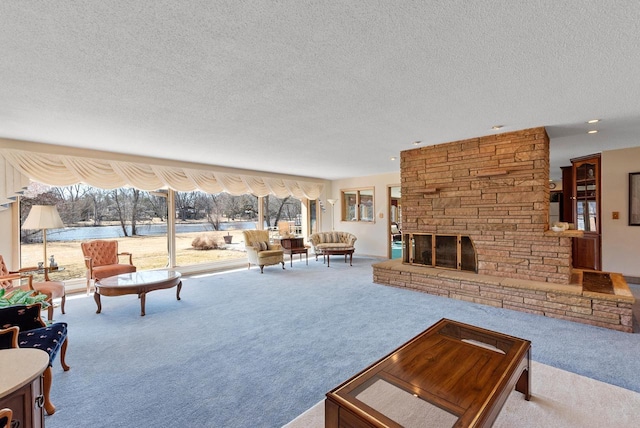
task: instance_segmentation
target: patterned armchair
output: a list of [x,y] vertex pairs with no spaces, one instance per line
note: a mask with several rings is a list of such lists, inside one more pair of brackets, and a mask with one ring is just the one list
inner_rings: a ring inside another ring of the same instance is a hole
[[[53,318],[54,308],[53,299],[61,299],[60,305],[62,314],[65,314],[66,290],[63,282],[55,281],[33,282],[32,276],[26,272],[33,272],[38,270],[38,268],[24,268],[14,272],[8,270],[2,256],[0,254],[0,287],[9,290],[16,288],[27,290],[34,290],[47,296],[48,308],[48,318],[50,322]],[[21,283],[26,279],[26,284]]]
[[[81,243],[81,247],[83,252],[86,268],[87,288],[87,294],[90,292],[91,280],[97,280],[108,277],[126,273],[131,273],[136,272],[136,267],[132,262],[132,254],[127,252],[118,253],[118,241],[114,240],[94,240]],[[128,256],[128,264],[121,264],[119,260],[119,256]]]
[[55,413],[55,407],[50,400],[50,392],[52,381],[52,364],[59,351],[61,367],[67,372],[70,368],[65,361],[67,345],[67,323],[59,322],[47,326],[40,317],[41,307],[39,303],[31,306],[19,305],[0,308],[0,349],[15,348],[34,348],[44,350],[49,356],[49,364],[43,375],[44,399],[44,407],[48,415]]
[[263,273],[264,266],[282,263],[282,269],[285,269],[284,257],[284,253],[280,244],[273,244],[269,243],[269,230],[245,230],[243,233],[245,242],[245,246],[248,258],[248,268],[250,268],[252,264],[260,266],[260,272]]

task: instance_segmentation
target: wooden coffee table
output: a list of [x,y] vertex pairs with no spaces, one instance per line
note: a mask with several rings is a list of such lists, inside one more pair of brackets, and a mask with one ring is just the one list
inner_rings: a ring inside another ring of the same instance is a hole
[[330,267],[330,255],[344,255],[345,259],[345,264],[347,260],[347,256],[349,256],[349,263],[351,267],[352,265],[353,254],[355,249],[354,247],[337,247],[335,248],[324,248],[320,251],[322,251],[323,259],[326,258],[327,263],[327,267]]
[[156,270],[154,271],[144,271],[122,274],[97,280],[95,284],[95,288],[94,299],[98,307],[96,313],[101,313],[101,303],[100,296],[119,296],[129,294],[137,294],[140,299],[141,307],[141,316],[145,316],[145,306],[146,294],[152,291],[171,288],[177,286],[176,298],[180,301],[180,293],[182,285],[181,278],[181,273],[167,270]]
[[523,393],[526,400],[530,400],[530,341],[487,330],[450,320],[443,319],[399,348],[326,394],[325,407],[325,427],[349,426],[354,427],[385,427],[424,426],[424,421],[429,421],[428,426],[467,427],[491,427],[513,389]]

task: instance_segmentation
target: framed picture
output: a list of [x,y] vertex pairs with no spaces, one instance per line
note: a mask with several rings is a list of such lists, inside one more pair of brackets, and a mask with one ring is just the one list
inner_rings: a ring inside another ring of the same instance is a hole
[[640,172],[633,173],[629,173],[629,226],[640,226]]

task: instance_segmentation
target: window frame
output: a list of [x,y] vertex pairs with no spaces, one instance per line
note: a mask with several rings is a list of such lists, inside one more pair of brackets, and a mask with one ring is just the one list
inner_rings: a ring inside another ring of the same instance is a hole
[[[341,221],[350,222],[375,223],[375,186],[369,187],[360,187],[340,190],[340,198],[341,204],[340,217]],[[367,213],[363,212],[363,209],[367,211]],[[366,213],[370,215],[365,216]]]

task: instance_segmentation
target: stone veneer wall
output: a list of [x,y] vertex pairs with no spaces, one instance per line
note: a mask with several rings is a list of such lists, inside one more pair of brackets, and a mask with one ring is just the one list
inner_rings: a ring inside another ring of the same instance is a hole
[[535,128],[520,131],[500,134],[409,150],[401,153],[402,219],[403,233],[416,232],[447,234],[462,234],[470,236],[476,249],[479,274],[563,284],[569,284],[571,279],[571,238],[548,231],[549,191],[549,140],[544,128]]

